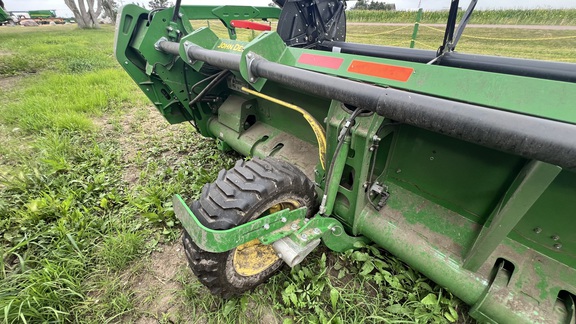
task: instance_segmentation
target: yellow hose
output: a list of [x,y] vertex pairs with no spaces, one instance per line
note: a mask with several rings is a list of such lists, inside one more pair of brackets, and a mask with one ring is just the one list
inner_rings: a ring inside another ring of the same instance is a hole
[[253,95],[267,100],[283,106],[301,113],[308,123],[309,123],[313,130],[317,139],[319,151],[319,158],[322,167],[324,171],[325,169],[326,141],[325,132],[323,128],[319,122],[311,115],[306,111],[300,107],[281,100],[244,87],[240,89],[245,92]]

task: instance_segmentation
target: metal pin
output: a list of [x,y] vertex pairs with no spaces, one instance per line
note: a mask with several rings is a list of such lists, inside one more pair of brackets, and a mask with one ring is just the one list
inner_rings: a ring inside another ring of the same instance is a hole
[[264,226],[263,226],[265,230],[267,230],[271,227],[270,226],[269,224],[264,224]]

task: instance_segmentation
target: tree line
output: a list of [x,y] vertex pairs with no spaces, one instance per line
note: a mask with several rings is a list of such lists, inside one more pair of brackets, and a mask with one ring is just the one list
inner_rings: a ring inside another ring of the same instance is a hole
[[[104,18],[109,17],[114,23],[115,21],[119,5],[117,1],[113,0],[64,0],[65,3],[72,12],[79,27],[82,28],[99,28],[99,18],[102,17]],[[173,5],[171,1],[165,0],[154,0],[148,2],[148,7],[152,9],[165,8]],[[143,7],[145,5],[135,2],[131,2]]]

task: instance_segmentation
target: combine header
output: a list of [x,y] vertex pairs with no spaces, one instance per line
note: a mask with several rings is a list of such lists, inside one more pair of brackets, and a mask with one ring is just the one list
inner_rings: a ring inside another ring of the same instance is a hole
[[[437,51],[346,43],[345,3],[339,0],[277,1],[279,8],[231,6],[183,6],[151,11],[130,4],[122,8],[116,34],[116,58],[169,123],[189,122],[204,136],[214,138],[220,150],[234,150],[253,159],[238,161],[232,169],[221,171],[216,181],[204,186],[200,200],[187,203],[186,194],[174,196],[174,211],[184,227],[184,248],[193,272],[213,293],[226,297],[249,290],[273,275],[284,262],[294,267],[321,242],[336,252],[354,248],[356,242],[375,242],[471,305],[471,315],[480,321],[506,323],[575,323],[576,280],[576,65],[572,64],[455,53],[456,45],[477,1],[473,2],[456,29],[457,0],[452,2],[444,40]],[[265,30],[264,25],[250,20],[279,19],[276,31],[264,31],[248,43],[236,39],[236,26]],[[217,19],[227,28],[228,38],[221,38],[209,28],[196,28],[194,20]]]

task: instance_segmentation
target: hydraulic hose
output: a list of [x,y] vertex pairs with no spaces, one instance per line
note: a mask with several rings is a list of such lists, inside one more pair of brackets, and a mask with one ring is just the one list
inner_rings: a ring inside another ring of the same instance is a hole
[[302,114],[302,115],[310,125],[314,132],[317,139],[319,151],[319,159],[323,170],[325,170],[326,141],[325,131],[319,122],[310,114],[305,110],[300,107],[281,100],[244,87],[240,89],[245,92],[264,99],[275,103],[296,111]]

